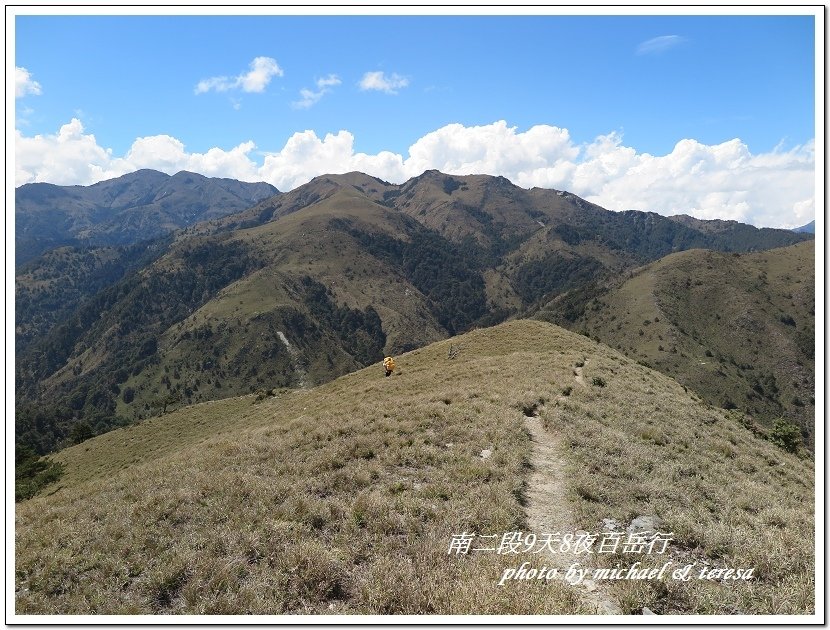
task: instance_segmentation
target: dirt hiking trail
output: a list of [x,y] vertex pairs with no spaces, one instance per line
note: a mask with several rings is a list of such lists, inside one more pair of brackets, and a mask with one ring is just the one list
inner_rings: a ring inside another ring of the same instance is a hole
[[[529,530],[538,536],[543,533],[578,533],[568,497],[565,479],[566,462],[562,455],[564,448],[560,439],[553,433],[546,430],[538,415],[539,409],[531,416],[525,416],[525,425],[530,435],[532,446],[531,462],[533,471],[529,480],[526,511]],[[569,587],[579,589],[586,604],[598,614],[622,614],[621,610],[606,593],[602,584],[587,579],[577,585]],[[548,561],[560,569],[561,576],[573,563],[586,564],[587,554],[565,553],[547,551]],[[577,385],[584,386],[581,366],[574,368]]]

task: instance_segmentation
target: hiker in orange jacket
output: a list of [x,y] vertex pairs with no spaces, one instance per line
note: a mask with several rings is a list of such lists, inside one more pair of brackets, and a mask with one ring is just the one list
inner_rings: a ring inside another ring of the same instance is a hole
[[388,377],[391,375],[395,368],[395,360],[391,357],[386,357],[383,361],[383,366],[385,370],[385,376]]

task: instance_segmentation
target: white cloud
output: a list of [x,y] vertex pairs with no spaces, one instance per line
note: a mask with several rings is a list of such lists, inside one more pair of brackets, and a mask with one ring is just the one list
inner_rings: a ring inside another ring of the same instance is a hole
[[378,91],[382,91],[389,94],[397,94],[397,90],[408,86],[410,81],[406,78],[394,73],[387,77],[383,71],[374,71],[372,72],[366,72],[359,83],[360,89],[366,91],[371,90]]
[[307,88],[301,88],[300,93],[301,99],[297,101],[292,102],[293,107],[299,109],[305,109],[309,108],[315,104],[327,93],[331,91],[330,88],[341,84],[341,81],[337,75],[331,74],[326,77],[318,79],[316,83],[318,89],[316,92]]
[[15,130],[15,164],[17,184],[30,181],[39,181],[60,184],[87,184],[111,176],[110,167],[113,161],[111,152],[99,146],[93,135],[84,135],[82,123],[74,117],[70,122],[62,126],[56,135],[24,137],[19,130]]
[[337,75],[333,74],[329,74],[327,77],[321,78],[316,81],[317,87],[321,89],[329,87],[333,87],[341,84],[341,81]]
[[245,92],[262,93],[273,78],[283,76],[284,72],[273,58],[267,57],[256,57],[249,65],[250,70],[246,73],[233,77],[220,76],[201,80],[195,87],[195,93],[199,94],[214,90],[218,92],[223,92],[236,89],[240,89]]
[[400,155],[385,150],[375,155],[354,152],[354,137],[350,132],[342,130],[335,134],[326,134],[322,140],[311,130],[292,134],[281,151],[267,155],[261,168],[257,171],[261,178],[272,183],[281,190],[289,190],[307,182],[315,176],[328,173],[343,173],[356,170],[383,177],[384,179],[402,182],[409,176]]
[[15,131],[16,185],[38,180],[59,184],[88,184],[144,168],[152,168],[172,174],[182,169],[247,181],[268,181],[284,192],[303,184],[318,175],[358,170],[398,184],[431,168],[458,175],[481,173],[504,176],[525,189],[535,186],[567,190],[610,210],[637,209],[666,215],[687,214],[704,219],[732,219],[761,226],[794,227],[813,221],[815,210],[815,147],[813,142],[787,150],[777,147],[769,153],[753,154],[739,139],[708,146],[691,139],[680,140],[669,154],[657,157],[625,146],[621,135],[613,131],[586,144],[574,144],[567,129],[541,124],[522,132],[502,121],[480,126],[448,125],[424,135],[410,146],[407,156],[386,150],[375,154],[355,153],[353,135],[346,129],[320,137],[312,130],[294,133],[280,150],[255,161],[251,156],[256,146],[250,140],[228,150],[216,147],[204,153],[189,153],[183,143],[171,136],[138,137],[124,157],[114,157],[111,151],[99,146],[93,134],[86,134],[80,121],[74,118],[54,135],[27,137]]
[[666,35],[650,39],[639,44],[636,51],[638,55],[653,54],[661,53],[686,41],[686,38],[676,35]]
[[16,185],[31,182],[46,182],[62,185],[85,185],[112,178],[144,168],[149,168],[172,174],[184,169],[210,176],[219,176],[251,181],[257,179],[255,163],[247,156],[255,147],[254,142],[245,142],[229,150],[213,148],[203,154],[187,152],[183,143],[171,136],[163,135],[137,138],[125,156],[114,157],[111,150],[99,146],[94,135],[85,133],[81,122],[74,118],[54,135],[23,136],[19,130],[15,130]]
[[22,98],[28,94],[39,95],[43,92],[39,83],[33,79],[30,73],[26,68],[20,67],[15,67],[15,98]]
[[[814,215],[815,158],[813,142],[785,151],[753,155],[740,140],[735,139],[718,145],[704,145],[693,140],[683,140],[677,143],[672,152],[664,156],[632,154],[620,172],[579,182],[573,191],[607,208],[648,210],[664,214],[687,214],[703,219],[731,219],[763,226],[794,227],[812,220]],[[618,142],[615,149],[605,155],[617,155],[625,150]],[[590,161],[579,167],[590,168]]]
[[292,102],[292,106],[297,109],[307,109],[311,107],[321,99],[325,92],[321,90],[322,91],[315,92],[306,88],[302,88],[300,91],[300,100]]
[[468,127],[458,124],[451,124],[429,133],[414,143],[409,150],[410,156],[406,161],[409,171],[416,174],[432,167],[450,174],[468,174],[477,173],[502,174],[516,181],[525,174],[534,172],[538,169],[555,166],[563,161],[571,161],[577,158],[579,149],[573,145],[566,129],[544,125],[535,126],[523,133],[517,133],[515,127],[508,127],[504,120],[489,125]]

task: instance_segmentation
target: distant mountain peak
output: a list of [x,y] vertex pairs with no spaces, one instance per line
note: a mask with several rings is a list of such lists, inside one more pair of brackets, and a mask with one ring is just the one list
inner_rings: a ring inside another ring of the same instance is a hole
[[815,220],[814,220],[803,226],[795,228],[791,231],[801,233],[806,233],[815,234]]
[[88,186],[60,186],[49,184],[27,184],[15,189],[15,254],[17,263],[22,263],[49,249],[64,245],[127,245],[162,236],[176,229],[186,227],[203,220],[215,218],[244,210],[280,192],[265,182],[249,183],[228,179],[212,178],[183,170],[172,176],[154,169],[142,169]]

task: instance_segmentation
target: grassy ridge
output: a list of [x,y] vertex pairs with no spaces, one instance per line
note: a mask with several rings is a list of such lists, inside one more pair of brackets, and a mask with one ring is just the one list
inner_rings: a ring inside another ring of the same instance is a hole
[[[633,612],[645,605],[658,614],[802,614],[813,610],[814,570],[814,472],[811,460],[800,460],[751,434],[741,424],[742,414],[712,408],[695,396],[685,395],[680,385],[628,361],[596,361],[590,358],[583,371],[586,383],[598,378],[607,385],[582,389],[542,415],[545,428],[561,432],[575,462],[572,479],[581,526],[591,531],[605,517],[627,524],[638,515],[656,514],[665,522],[662,529],[675,534],[675,551],[669,558],[678,566],[695,562],[695,568],[753,568],[757,579],[747,585],[695,580],[685,583],[669,580],[645,582],[617,581],[612,590],[624,611]],[[637,560],[658,568],[668,558],[617,554],[604,560],[603,566],[630,565]]]
[[[623,278],[600,296],[588,302],[584,315],[571,326],[674,378],[695,391],[713,405],[744,410],[768,428],[779,416],[802,429],[805,445],[811,448],[815,409],[814,332],[815,281],[814,242],[750,254],[729,254],[700,250],[672,254]],[[539,316],[556,322],[561,314],[561,305],[552,302]]]
[[[303,612],[454,613],[489,612],[580,612],[575,594],[562,587],[496,587],[500,559],[486,555],[457,559],[446,554],[451,534],[457,531],[509,531],[523,525],[519,497],[527,445],[518,408],[487,397],[485,389],[458,388],[455,373],[430,369],[437,351],[419,368],[403,358],[399,375],[385,380],[378,370],[364,371],[313,391],[289,393],[255,404],[254,396],[202,405],[119,432],[109,433],[61,453],[68,470],[61,491],[20,506],[18,543],[20,586],[18,612]],[[489,461],[477,457],[482,449],[499,445]],[[478,414],[467,405],[477,400]],[[158,446],[168,441],[179,447]]]
[[[503,569],[518,562],[492,553],[446,554],[451,536],[462,531],[493,534],[526,528],[523,506],[531,444],[523,424],[523,410],[535,408],[545,424],[568,444],[566,477],[578,520],[573,527],[599,532],[603,517],[626,522],[640,514],[658,514],[676,535],[675,557],[705,560],[715,566],[756,566],[759,579],[752,583],[622,584],[615,594],[626,613],[647,605],[657,612],[807,612],[812,610],[812,465],[755,438],[730,413],[710,408],[670,380],[592,341],[543,322],[518,321],[441,342],[398,357],[399,372],[386,380],[377,365],[311,390],[285,391],[260,401],[251,396],[199,405],[103,435],[58,454],[67,471],[57,490],[18,505],[16,525],[16,613],[29,613],[570,613],[587,612],[575,589],[556,583],[496,583]],[[583,361],[585,386],[575,382],[573,366]]]

